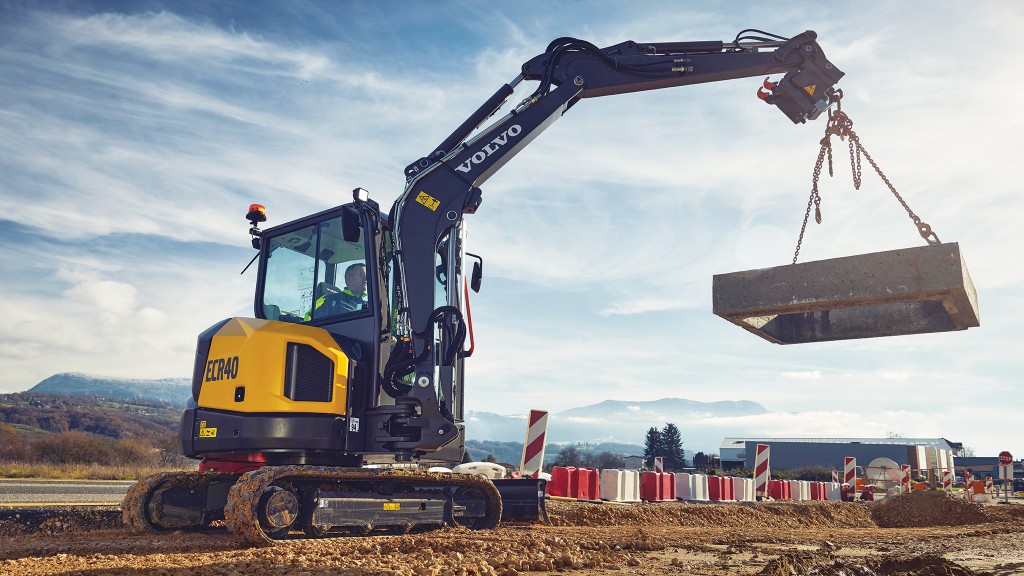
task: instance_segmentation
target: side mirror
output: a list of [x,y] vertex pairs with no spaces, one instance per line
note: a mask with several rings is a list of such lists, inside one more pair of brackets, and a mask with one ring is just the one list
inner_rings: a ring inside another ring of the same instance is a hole
[[360,237],[360,231],[361,225],[358,211],[354,207],[348,206],[343,209],[341,218],[342,222],[342,233],[344,241],[354,243],[359,241]]
[[479,293],[482,279],[482,270],[483,260],[481,256],[466,251],[465,255],[475,259],[470,277],[470,288],[475,292]]
[[474,292],[479,293],[482,279],[482,260],[480,261],[474,262],[470,282],[470,287]]

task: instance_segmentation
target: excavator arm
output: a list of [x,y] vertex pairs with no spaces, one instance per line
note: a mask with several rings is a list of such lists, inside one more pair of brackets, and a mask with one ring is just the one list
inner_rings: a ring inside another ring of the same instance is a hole
[[[399,342],[384,370],[385,387],[396,394],[396,403],[416,404],[416,415],[409,424],[420,430],[419,440],[397,444],[398,449],[427,452],[449,443],[454,422],[450,409],[450,396],[461,395],[462,318],[457,306],[434,304],[438,254],[447,263],[455,257],[463,215],[474,213],[482,201],[481,185],[580,99],[782,73],[780,82],[765,82],[758,95],[798,124],[817,117],[832,103],[836,84],[844,74],[826,59],[811,30],[789,39],[757,38],[752,42],[718,42],[639,43],[630,41],[604,48],[574,38],[561,38],[551,43],[545,52],[523,64],[521,74],[503,86],[432,152],[406,168],[407,186],[393,206],[389,217],[394,245]],[[537,81],[537,89],[504,116],[472,136],[482,123],[494,115],[522,81]]]

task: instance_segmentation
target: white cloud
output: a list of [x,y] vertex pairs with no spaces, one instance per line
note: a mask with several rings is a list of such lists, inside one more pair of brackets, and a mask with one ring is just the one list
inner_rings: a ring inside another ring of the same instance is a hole
[[[947,241],[959,241],[979,293],[983,326],[966,332],[785,347],[772,346],[710,314],[711,275],[789,263],[807,198],[823,122],[797,126],[753,97],[760,78],[582,101],[485,185],[480,213],[469,218],[472,249],[487,259],[484,294],[473,302],[479,351],[468,363],[467,405],[480,410],[564,409],[610,398],[761,399],[771,409],[800,415],[706,423],[714,435],[741,430],[818,435],[868,429],[991,441],[962,416],[1000,393],[1008,406],[1023,401],[1018,385],[1023,267],[1008,265],[1024,247],[1015,219],[1020,212],[1014,144],[1024,120],[1015,101],[1024,79],[1005,73],[1015,65],[1014,32],[1024,20],[1017,6],[994,4],[967,11],[874,2],[868,7],[829,6],[809,12],[795,3],[734,9],[612,5],[598,11],[556,5],[542,21],[504,6],[440,6],[396,14],[372,5],[354,20],[343,3],[325,10],[324,30],[345,22],[345,34],[323,34],[288,5],[230,22],[169,3],[163,12],[129,14],[34,12],[22,20],[0,19],[0,75],[5,97],[0,119],[0,209],[6,219],[42,233],[33,240],[10,239],[0,308],[0,390],[22,389],[57,370],[144,377],[188,375],[196,333],[225,316],[251,313],[252,275],[237,277],[248,257],[225,255],[223,246],[247,246],[244,207],[260,200],[276,224],[346,201],[355,185],[367,188],[385,209],[404,186],[403,166],[431,150],[482,101],[557,35],[573,34],[601,44],[724,38],[749,25],[788,35],[813,27],[825,52],[846,73],[844,106],[866,146],[917,213]],[[822,178],[824,224],[808,226],[801,262],[922,244],[905,212],[867,169],[863,190],[853,192],[844,147],[836,143],[836,179]],[[8,268],[45,277],[49,291],[28,285]],[[89,247],[101,238],[119,238],[125,244],[94,255]],[[966,386],[978,392],[967,407],[952,409]],[[938,50],[952,37],[974,38],[954,51]],[[146,259],[128,248],[140,240],[151,244]],[[52,241],[77,239],[75,252]],[[178,255],[186,248],[218,255]],[[510,103],[530,92],[525,84]]]
[[784,379],[803,380],[820,380],[822,377],[822,372],[819,370],[810,370],[812,371],[780,372],[780,377]]
[[301,50],[291,50],[280,44],[262,41],[246,33],[228,33],[216,27],[191,21],[169,12],[129,15],[108,13],[79,18],[52,16],[42,19],[51,29],[67,39],[69,46],[79,49],[83,47],[104,46],[136,54],[140,52],[153,59],[179,63],[183,66],[192,66],[198,57],[208,64],[212,61],[231,63],[247,72],[260,71],[259,63],[277,63],[292,68],[298,77],[307,78],[328,67],[328,60],[322,55]]
[[89,306],[94,306],[101,311],[122,315],[129,313],[135,308],[137,291],[134,286],[120,282],[107,280],[86,281],[78,284],[64,292],[64,296],[70,299],[79,301]]

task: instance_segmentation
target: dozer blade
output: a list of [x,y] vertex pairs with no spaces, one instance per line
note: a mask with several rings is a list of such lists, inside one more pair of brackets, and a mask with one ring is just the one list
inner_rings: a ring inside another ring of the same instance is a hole
[[549,522],[545,506],[545,494],[546,480],[542,479],[525,478],[523,479],[497,479],[492,481],[501,496],[502,502],[502,509],[501,520],[512,522]]

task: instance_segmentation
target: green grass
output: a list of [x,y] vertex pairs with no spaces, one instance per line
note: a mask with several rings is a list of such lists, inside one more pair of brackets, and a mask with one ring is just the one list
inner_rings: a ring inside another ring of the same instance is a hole
[[13,478],[99,480],[136,480],[156,472],[174,470],[194,470],[196,467],[153,467],[111,466],[92,464],[66,464],[60,465],[40,463],[0,462],[0,478]]
[[28,439],[34,439],[51,433],[38,427],[21,424],[8,424],[20,434],[25,435]]

